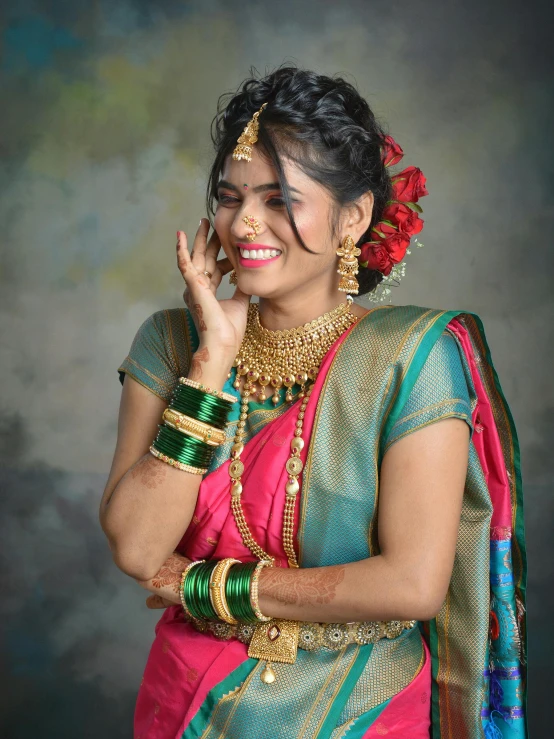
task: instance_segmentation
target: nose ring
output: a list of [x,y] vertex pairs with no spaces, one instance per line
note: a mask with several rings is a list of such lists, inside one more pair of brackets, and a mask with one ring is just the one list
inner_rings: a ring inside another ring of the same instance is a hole
[[246,234],[246,237],[249,242],[253,242],[258,234],[261,232],[261,226],[259,222],[252,216],[247,215],[242,219],[244,223],[252,228],[252,231]]

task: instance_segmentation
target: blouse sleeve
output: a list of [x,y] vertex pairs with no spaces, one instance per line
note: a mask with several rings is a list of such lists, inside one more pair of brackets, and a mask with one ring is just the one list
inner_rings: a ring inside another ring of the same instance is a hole
[[192,355],[198,345],[197,333],[188,309],[183,308],[158,311],[146,319],[136,334],[129,352],[118,370],[121,384],[127,374],[163,400],[169,401],[174,387],[179,377],[188,374]]
[[415,431],[440,420],[451,417],[463,418],[470,427],[470,438],[473,434],[472,410],[475,405],[476,399],[469,368],[455,337],[446,329],[435,343],[411,391],[399,417],[390,430],[384,444],[384,453],[394,442]]

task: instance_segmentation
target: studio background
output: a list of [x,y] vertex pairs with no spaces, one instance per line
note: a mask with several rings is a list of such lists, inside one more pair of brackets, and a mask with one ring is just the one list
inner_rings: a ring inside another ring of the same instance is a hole
[[553,404],[551,370],[553,360],[553,184],[552,8],[550,4],[489,1],[441,2],[320,1],[260,3],[253,0],[42,2],[21,1],[2,11],[2,114],[0,120],[0,309],[1,375],[0,430],[2,646],[0,735],[9,738],[130,737],[135,698],[158,615],[145,609],[143,591],[114,567],[98,521],[98,507],[114,449],[120,388],[116,371],[142,321],[157,309],[180,305],[183,285],[175,265],[175,231],[182,227],[190,236],[204,214],[204,189],[212,152],[208,129],[220,93],[235,89],[253,64],[262,74],[287,60],[327,74],[341,73],[354,81],[406,152],[402,165],[418,165],[427,176],[430,195],[424,199],[423,249],[412,250],[405,279],[393,294],[392,303],[474,311],[481,317],[505,394],[513,412],[521,444],[529,559],[529,699],[531,735],[546,736],[550,666],[553,652],[551,567]]

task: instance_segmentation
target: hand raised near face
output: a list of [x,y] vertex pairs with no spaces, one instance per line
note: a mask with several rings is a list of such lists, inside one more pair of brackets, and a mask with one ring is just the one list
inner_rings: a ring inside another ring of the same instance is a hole
[[224,274],[230,271],[232,266],[227,258],[217,260],[221,245],[217,234],[214,230],[208,240],[210,225],[208,219],[202,218],[193,243],[192,254],[188,250],[187,236],[181,231],[177,232],[177,260],[179,269],[186,284],[184,299],[191,313],[196,326],[200,342],[197,354],[203,353],[204,361],[229,362],[229,368],[240,348],[245,331],[250,296],[242,292],[238,285],[231,299],[217,300],[216,293]]

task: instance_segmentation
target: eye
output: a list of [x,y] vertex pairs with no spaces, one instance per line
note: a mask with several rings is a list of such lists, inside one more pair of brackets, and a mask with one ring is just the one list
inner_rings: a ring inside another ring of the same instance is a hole
[[233,205],[239,203],[239,199],[230,195],[222,193],[218,193],[217,200],[219,204],[224,205]]
[[265,202],[271,207],[285,207],[285,202],[283,198],[281,197],[280,197],[275,196],[270,198]]

